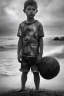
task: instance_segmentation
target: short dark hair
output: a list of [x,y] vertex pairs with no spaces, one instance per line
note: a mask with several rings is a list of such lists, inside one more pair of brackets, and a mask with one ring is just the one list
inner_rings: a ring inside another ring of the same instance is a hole
[[30,5],[35,6],[36,10],[38,6],[37,7],[37,2],[33,0],[27,0],[26,2],[25,0],[24,7],[24,11],[28,5]]

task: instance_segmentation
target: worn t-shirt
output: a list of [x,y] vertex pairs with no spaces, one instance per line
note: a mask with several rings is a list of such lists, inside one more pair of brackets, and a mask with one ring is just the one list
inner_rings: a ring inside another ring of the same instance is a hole
[[17,35],[18,36],[23,39],[21,39],[22,41],[22,50],[21,48],[22,52],[21,50],[22,54],[23,55],[31,57],[38,56],[39,52],[39,41],[40,37],[44,37],[44,33],[42,24],[38,21],[37,20],[33,21],[35,22],[29,23],[25,21],[20,24],[19,27]]

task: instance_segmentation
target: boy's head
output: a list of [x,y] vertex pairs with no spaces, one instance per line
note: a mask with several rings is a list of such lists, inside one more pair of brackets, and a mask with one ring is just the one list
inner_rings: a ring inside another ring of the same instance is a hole
[[37,2],[33,0],[27,0],[26,2],[25,0],[24,7],[24,12],[27,6],[34,6],[37,10],[38,5],[37,7]]
[[36,1],[32,0],[27,0],[24,4],[24,10],[23,10],[25,14],[26,12],[27,18],[32,18],[30,19],[34,18],[34,17],[36,14],[38,10],[37,9],[37,5]]

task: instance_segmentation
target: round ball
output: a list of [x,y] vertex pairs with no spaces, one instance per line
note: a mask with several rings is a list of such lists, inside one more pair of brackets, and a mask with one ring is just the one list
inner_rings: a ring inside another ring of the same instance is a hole
[[57,76],[60,70],[60,65],[57,59],[53,58],[55,57],[45,56],[47,57],[43,57],[41,61],[38,65],[40,74],[44,79],[51,79]]

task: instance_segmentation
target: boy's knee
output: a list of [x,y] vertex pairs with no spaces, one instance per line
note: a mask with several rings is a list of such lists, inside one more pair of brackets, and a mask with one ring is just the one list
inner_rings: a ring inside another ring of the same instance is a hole
[[39,72],[33,72],[34,76],[38,76],[39,78]]
[[24,72],[23,71],[22,76],[27,76],[28,72]]

